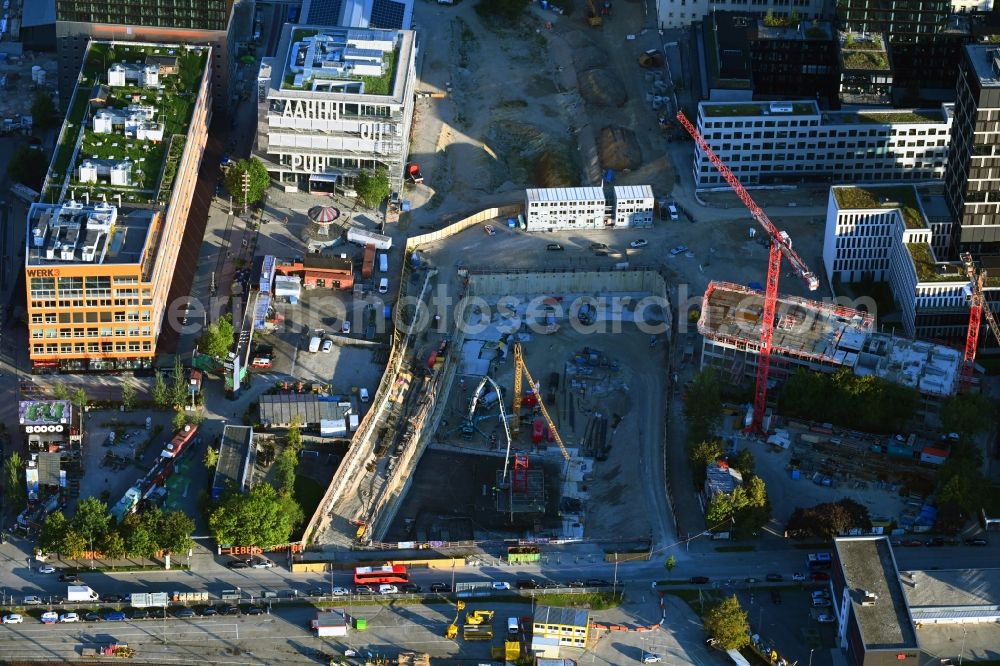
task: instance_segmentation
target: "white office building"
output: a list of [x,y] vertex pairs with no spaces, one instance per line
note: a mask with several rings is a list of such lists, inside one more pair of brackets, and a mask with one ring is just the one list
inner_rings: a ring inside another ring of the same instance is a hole
[[655,203],[652,188],[649,184],[648,185],[616,186],[611,190],[612,198],[609,202],[605,191],[602,187],[539,188],[526,190],[525,213],[528,231],[554,231],[574,229],[643,228],[652,226]]
[[276,57],[263,59],[258,78],[258,129],[255,151],[270,173],[290,191],[350,192],[358,171],[386,168],[394,191],[402,188],[413,109],[415,74],[415,35],[409,31],[317,27],[285,24]]
[[775,0],[756,0],[749,8],[745,0],[657,0],[656,5],[660,29],[682,28],[702,19],[715,10],[725,11],[750,12],[762,18],[770,11],[776,16],[790,17],[793,11],[803,19],[817,19],[824,18],[824,0],[793,0],[790,5],[787,0],[783,2]]
[[614,227],[619,228],[643,228],[652,226],[655,204],[652,187],[648,185],[639,185],[637,186],[617,186],[613,187],[614,201]]
[[[954,105],[945,103],[940,109],[918,110],[889,110],[871,109],[822,113],[814,101],[762,102],[699,103],[697,128],[713,151],[725,162],[745,186],[772,185],[808,182],[922,182],[942,179],[947,159]],[[701,149],[695,146],[692,176],[698,189],[728,188],[724,180]]]

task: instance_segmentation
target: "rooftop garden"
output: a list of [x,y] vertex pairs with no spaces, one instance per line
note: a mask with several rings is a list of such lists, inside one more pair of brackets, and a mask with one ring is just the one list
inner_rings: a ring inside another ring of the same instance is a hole
[[[380,95],[387,96],[392,94],[397,70],[400,50],[400,46],[398,43],[393,49],[383,54],[383,74],[379,76],[368,76],[350,75],[342,77],[325,77],[316,80],[330,80],[359,81],[364,84],[364,95]],[[281,88],[287,90],[300,90],[305,91],[312,90],[313,79],[306,79],[303,86],[296,86],[294,82],[295,78],[295,73],[286,73],[282,80]],[[314,30],[296,30],[294,42],[313,35],[318,33]]]
[[883,208],[887,209],[896,208],[900,209],[905,224],[908,229],[918,229],[927,228],[920,210],[915,189],[911,186],[864,187],[854,186],[833,188],[834,195],[839,207],[843,209],[876,209]]
[[824,113],[824,120],[828,122],[848,124],[856,123],[879,124],[902,123],[944,123],[945,119],[940,109],[921,109],[916,110],[892,110],[886,111],[868,110],[856,112],[830,112]]
[[884,52],[872,51],[842,51],[844,69],[859,70],[889,70],[888,58]]
[[885,51],[883,40],[879,35],[866,35],[862,36],[855,33],[848,33],[842,37],[841,42],[842,48],[852,50],[860,50]]
[[923,282],[951,282],[966,280],[959,266],[952,264],[935,262],[933,253],[929,243],[907,243],[906,245],[914,264],[918,281]]
[[771,113],[770,108],[770,103],[748,102],[750,103],[718,104],[706,104],[702,106],[704,114],[708,117],[741,116],[757,116],[768,115],[772,116],[793,115],[804,115],[817,113],[814,105],[810,103],[793,103],[791,113]]
[[[174,55],[177,59],[178,73],[161,76],[161,87],[156,89],[131,86],[111,88],[105,107],[122,109],[132,103],[157,108],[153,121],[164,125],[164,138],[176,134],[186,135],[207,60],[207,51],[178,49],[172,54],[167,47],[140,44],[128,45],[99,42],[91,45],[86,55],[79,83],[65,121],[63,133],[50,167],[48,186],[41,200],[56,203],[65,182],[77,192],[88,192],[95,196],[121,194],[124,201],[152,201],[159,185],[159,178],[166,149],[165,144],[128,138],[122,133],[100,134],[93,132],[91,119],[96,108],[90,106],[90,93],[97,83],[106,83],[107,68],[115,62],[141,63],[147,55]],[[75,182],[75,168],[83,159],[95,159],[121,161],[127,159],[133,162],[133,187],[114,187],[106,182],[87,184]],[[75,164],[70,162],[78,142],[80,147]]]

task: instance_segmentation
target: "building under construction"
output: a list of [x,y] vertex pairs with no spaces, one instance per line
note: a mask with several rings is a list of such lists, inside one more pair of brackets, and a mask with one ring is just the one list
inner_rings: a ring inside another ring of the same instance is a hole
[[[772,349],[774,355],[771,376],[779,381],[800,366],[814,371],[833,372],[846,366],[859,375],[874,375],[894,383],[916,389],[928,408],[957,392],[963,355],[957,350],[930,342],[910,340],[874,331],[874,318],[869,314],[836,304],[782,295],[778,301]],[[760,346],[761,320],[764,306],[763,293],[743,286],[724,282],[711,282],[704,294],[698,328],[703,337],[701,367],[712,367],[734,384],[754,380]]]
[[544,473],[540,466],[536,468],[530,467],[529,455],[519,453],[513,456],[512,468],[505,481],[504,477],[504,470],[497,470],[496,505],[498,513],[511,515],[532,512],[540,514],[544,514],[546,510],[546,490]]

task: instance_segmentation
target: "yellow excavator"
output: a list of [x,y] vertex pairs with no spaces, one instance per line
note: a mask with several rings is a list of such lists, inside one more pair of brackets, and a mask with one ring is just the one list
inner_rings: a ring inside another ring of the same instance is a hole
[[457,638],[458,628],[457,623],[460,615],[465,607],[465,602],[460,600],[456,605],[456,613],[453,621],[446,629],[445,637],[450,640]]
[[603,18],[597,10],[594,4],[593,0],[587,0],[589,8],[588,23],[591,27],[602,27],[603,23]]

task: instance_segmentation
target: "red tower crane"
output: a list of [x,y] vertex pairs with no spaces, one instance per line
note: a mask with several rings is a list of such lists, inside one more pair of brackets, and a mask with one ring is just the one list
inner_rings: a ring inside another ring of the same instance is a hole
[[971,385],[974,372],[975,360],[982,318],[985,316],[989,326],[997,340],[1000,341],[1000,329],[994,316],[987,304],[982,288],[986,281],[987,272],[977,270],[970,253],[963,253],[959,256],[964,265],[970,281],[970,309],[963,365],[961,370],[960,383],[962,391],[967,391]]
[[810,290],[816,290],[819,285],[818,279],[793,249],[791,240],[786,232],[778,230],[723,161],[717,156],[683,112],[679,110],[676,119],[687,131],[741,200],[754,218],[764,229],[770,237],[769,261],[764,298],[764,308],[761,321],[761,346],[758,359],[751,430],[758,433],[763,433],[763,420],[766,407],[767,385],[771,359],[771,350],[778,293],[781,260],[782,256],[788,259],[796,273],[805,280]]

